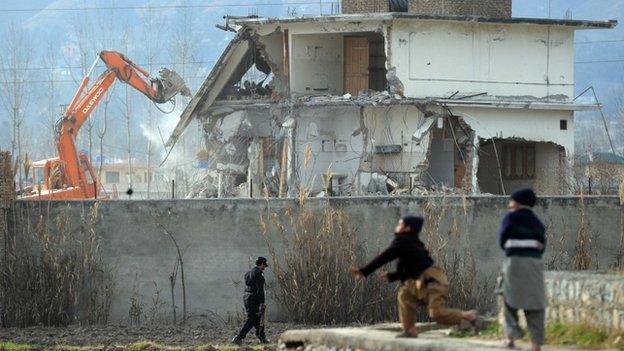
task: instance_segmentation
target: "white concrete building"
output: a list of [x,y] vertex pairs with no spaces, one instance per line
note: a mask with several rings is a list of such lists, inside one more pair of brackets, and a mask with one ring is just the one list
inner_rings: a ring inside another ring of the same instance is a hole
[[264,196],[294,196],[300,191],[338,195],[393,193],[422,193],[449,188],[466,193],[508,193],[521,186],[532,186],[544,194],[567,192],[565,185],[574,148],[574,111],[597,109],[597,105],[574,100],[574,35],[576,30],[613,28],[618,22],[485,17],[393,12],[294,18],[250,18],[229,20],[226,27],[236,32],[236,36],[223,53],[202,87],[186,109],[169,143],[173,144],[191,120],[197,118],[203,121],[211,161],[204,189],[197,189],[196,196]]

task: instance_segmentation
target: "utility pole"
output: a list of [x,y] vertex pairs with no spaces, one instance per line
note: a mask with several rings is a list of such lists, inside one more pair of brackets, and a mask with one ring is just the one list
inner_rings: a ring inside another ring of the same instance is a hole
[[548,0],[548,18],[551,18],[552,9],[551,4],[552,0]]

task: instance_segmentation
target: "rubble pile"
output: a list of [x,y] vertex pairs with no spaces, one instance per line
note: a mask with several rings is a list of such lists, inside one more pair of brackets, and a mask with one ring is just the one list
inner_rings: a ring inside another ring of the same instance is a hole
[[309,103],[309,104],[342,103],[348,103],[350,102],[357,105],[370,105],[374,106],[381,105],[389,105],[404,99],[401,95],[389,93],[387,90],[381,91],[366,90],[355,96],[349,93],[342,95],[322,95],[306,96],[298,98],[297,101],[300,104]]

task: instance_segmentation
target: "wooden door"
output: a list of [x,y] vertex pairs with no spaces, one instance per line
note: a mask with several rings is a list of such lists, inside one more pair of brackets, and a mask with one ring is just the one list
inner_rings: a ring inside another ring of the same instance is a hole
[[344,87],[345,93],[349,93],[355,96],[361,91],[369,89],[369,43],[367,37],[345,37],[344,40],[345,55],[344,60]]

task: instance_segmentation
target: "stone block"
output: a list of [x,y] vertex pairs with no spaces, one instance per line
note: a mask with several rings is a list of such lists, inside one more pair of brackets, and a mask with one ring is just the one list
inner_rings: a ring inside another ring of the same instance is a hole
[[608,274],[597,272],[547,272],[545,286],[547,290],[548,301],[547,322],[558,321],[569,323],[585,323],[589,321],[596,325],[616,329],[624,329],[624,307],[623,294],[624,276]]

